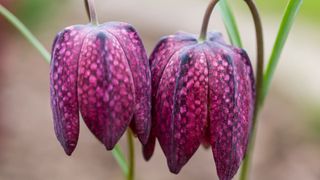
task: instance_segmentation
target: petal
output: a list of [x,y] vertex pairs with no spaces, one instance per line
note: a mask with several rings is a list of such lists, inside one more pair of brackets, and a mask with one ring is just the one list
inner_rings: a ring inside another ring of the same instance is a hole
[[170,59],[184,47],[189,45],[194,44],[198,41],[191,36],[183,35],[171,35],[162,38],[153,51],[150,57],[151,72],[152,78],[152,96],[155,97],[157,93],[158,86],[163,73]]
[[231,49],[226,47],[219,47],[212,43],[205,50],[208,63],[209,75],[209,98],[210,140],[219,178],[222,180],[230,180],[236,173],[244,156],[246,150],[251,124],[254,100],[253,91],[254,82],[251,80],[252,70],[251,65],[244,64],[243,57]]
[[64,30],[63,32],[59,33],[55,40],[52,50],[52,58],[50,68],[50,83],[51,105],[53,115],[55,132],[58,139],[65,150],[66,154],[71,155],[77,144],[79,133],[79,114],[77,96],[77,78],[78,60],[82,43],[87,30],[82,26],[74,26]]
[[148,140],[147,144],[143,145],[142,150],[143,156],[146,161],[149,161],[151,158],[154,152],[155,148],[156,137],[154,131],[151,131],[150,136]]
[[124,52],[120,44],[114,37],[107,33],[103,29],[99,29],[90,33],[85,40],[81,53],[79,61],[78,91],[79,105],[81,114],[86,124],[91,131],[100,141],[104,143],[107,149],[111,150],[115,145],[123,134],[128,126],[133,115],[134,107],[134,87],[131,72]]
[[119,42],[122,46],[128,60],[129,66],[131,70],[135,88],[135,100],[136,104],[135,107],[135,111],[133,120],[134,126],[134,133],[138,135],[138,137],[142,144],[146,144],[150,133],[151,125],[151,74],[148,60],[146,52],[142,42],[138,34],[134,28],[130,25],[126,23],[115,22],[106,24],[106,30],[112,34]]
[[164,70],[170,60],[174,54],[179,52],[181,48],[187,45],[195,44],[197,40],[192,37],[185,35],[186,34],[176,33],[182,35],[174,35],[163,37],[158,44],[157,44],[150,57],[150,60],[152,79],[152,104],[153,102],[152,109],[152,124],[150,136],[148,142],[144,148],[143,146],[143,153],[146,160],[150,159],[153,153],[155,144],[155,140],[157,132],[156,113],[155,108],[155,99],[157,92],[158,86]]
[[160,82],[156,98],[156,111],[158,122],[158,127],[159,131],[158,138],[161,146],[167,158],[168,165],[171,172],[178,173],[181,169],[188,161],[199,147],[202,137],[204,136],[207,119],[207,103],[208,81],[208,71],[205,57],[200,46],[195,46],[180,53],[175,54],[170,61],[164,72]]

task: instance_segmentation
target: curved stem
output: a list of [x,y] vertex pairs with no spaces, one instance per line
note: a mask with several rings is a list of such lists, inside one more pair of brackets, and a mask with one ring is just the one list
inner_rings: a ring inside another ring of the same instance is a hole
[[130,129],[128,129],[127,134],[128,141],[128,145],[129,151],[128,150],[129,166],[129,171],[127,176],[127,180],[134,180],[135,163],[134,147],[133,136],[133,135]]
[[201,30],[200,36],[199,37],[199,41],[202,42],[206,40],[207,32],[207,30],[210,18],[213,10],[216,5],[219,1],[220,0],[211,0],[211,1],[208,6],[204,16],[202,25]]
[[35,47],[44,58],[47,62],[50,62],[50,54],[46,49],[40,42],[26,27],[23,23],[8,10],[4,7],[5,6],[0,5],[0,14],[4,16],[21,34]]
[[249,170],[255,142],[257,124],[257,120],[260,108],[261,94],[262,93],[264,62],[264,45],[263,34],[262,25],[258,10],[252,0],[244,0],[247,4],[252,14],[255,26],[257,43],[257,56],[256,89],[256,99],[254,112],[253,119],[251,134],[250,136],[249,143],[246,156],[244,160],[241,172],[240,179],[241,180],[247,180],[248,178],[248,174]]
[[98,25],[98,20],[95,7],[94,4],[94,0],[85,0],[85,5],[86,9],[90,22],[91,23],[95,25]]

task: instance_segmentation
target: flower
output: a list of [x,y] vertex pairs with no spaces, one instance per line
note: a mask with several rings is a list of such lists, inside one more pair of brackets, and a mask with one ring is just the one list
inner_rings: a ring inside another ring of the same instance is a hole
[[199,147],[201,143],[210,144],[216,165],[218,175],[221,180],[229,180],[235,175],[245,154],[248,142],[250,132],[255,100],[255,86],[253,73],[249,58],[244,50],[228,45],[224,41],[220,33],[208,33],[208,38],[202,42],[198,41],[195,35],[180,32],[173,35],[167,36],[162,38],[155,48],[150,58],[152,81],[152,128],[149,142],[145,145],[143,150],[145,159],[150,159],[154,150],[155,140],[157,138],[166,157],[170,171],[177,174],[188,161]]
[[94,24],[72,26],[65,29],[57,35],[52,48],[52,58],[50,72],[50,84],[51,104],[53,115],[55,132],[58,139],[65,150],[66,154],[71,155],[77,144],[79,133],[79,110],[85,123],[90,130],[105,146],[107,150],[111,150],[115,145],[123,134],[130,123],[141,142],[145,144],[148,138],[151,126],[150,114],[151,112],[151,81],[150,70],[146,52],[141,40],[133,27],[129,24],[118,22],[111,22],[100,25],[92,25]]

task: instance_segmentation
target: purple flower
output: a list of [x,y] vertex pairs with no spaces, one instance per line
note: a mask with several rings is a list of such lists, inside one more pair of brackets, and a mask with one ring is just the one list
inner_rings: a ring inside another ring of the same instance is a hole
[[53,45],[50,78],[51,105],[53,114],[55,132],[58,139],[65,150],[66,154],[71,155],[77,144],[79,133],[79,110],[87,126],[96,137],[105,145],[106,149],[111,150],[115,145],[123,134],[130,123],[141,142],[145,144],[148,139],[151,126],[150,114],[151,112],[151,79],[149,65],[145,49],[140,38],[134,28],[129,24],[118,22],[112,22],[96,26],[89,24],[72,26],[65,29],[57,35]]
[[223,40],[221,34],[217,33],[208,33],[208,40],[199,43],[195,35],[184,33],[176,33],[178,34],[163,37],[154,50],[150,58],[152,81],[152,113],[153,121],[151,133],[148,144],[144,146],[144,155],[147,160],[152,156],[155,143],[155,138],[157,138],[166,157],[170,171],[177,174],[188,161],[202,143],[210,144],[216,164],[218,175],[221,180],[229,180],[235,175],[245,154],[251,127],[255,98],[254,78],[251,64],[249,58],[244,50],[228,45]]

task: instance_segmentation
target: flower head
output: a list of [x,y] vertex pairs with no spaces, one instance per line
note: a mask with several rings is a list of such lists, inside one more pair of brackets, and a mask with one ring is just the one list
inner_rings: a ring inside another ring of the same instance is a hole
[[131,122],[135,132],[142,143],[146,143],[149,135],[151,123],[150,119],[151,105],[150,101],[151,95],[151,84],[149,65],[146,53],[143,45],[137,33],[131,25],[124,23],[114,22],[98,25],[79,25],[68,27],[58,34],[54,42],[52,52],[52,58],[50,72],[50,82],[51,104],[53,114],[55,131],[58,139],[66,152],[69,156],[73,152],[77,144],[79,133],[79,111],[89,129],[105,146],[109,150],[113,148],[128,126]]
[[246,152],[253,113],[255,98],[255,90],[253,73],[249,58],[244,50],[228,45],[223,40],[221,34],[217,33],[208,33],[208,39],[199,43],[195,35],[184,33],[177,33],[177,34],[164,37],[158,44],[154,50],[150,58],[152,81],[152,102],[153,106],[152,110],[153,124],[151,135],[148,144],[144,146],[144,153],[146,160],[152,156],[156,137],[157,138],[166,157],[170,171],[174,173],[178,173],[196,151],[202,142],[208,142],[211,146],[217,169],[220,179],[225,180],[231,179],[235,175]]

